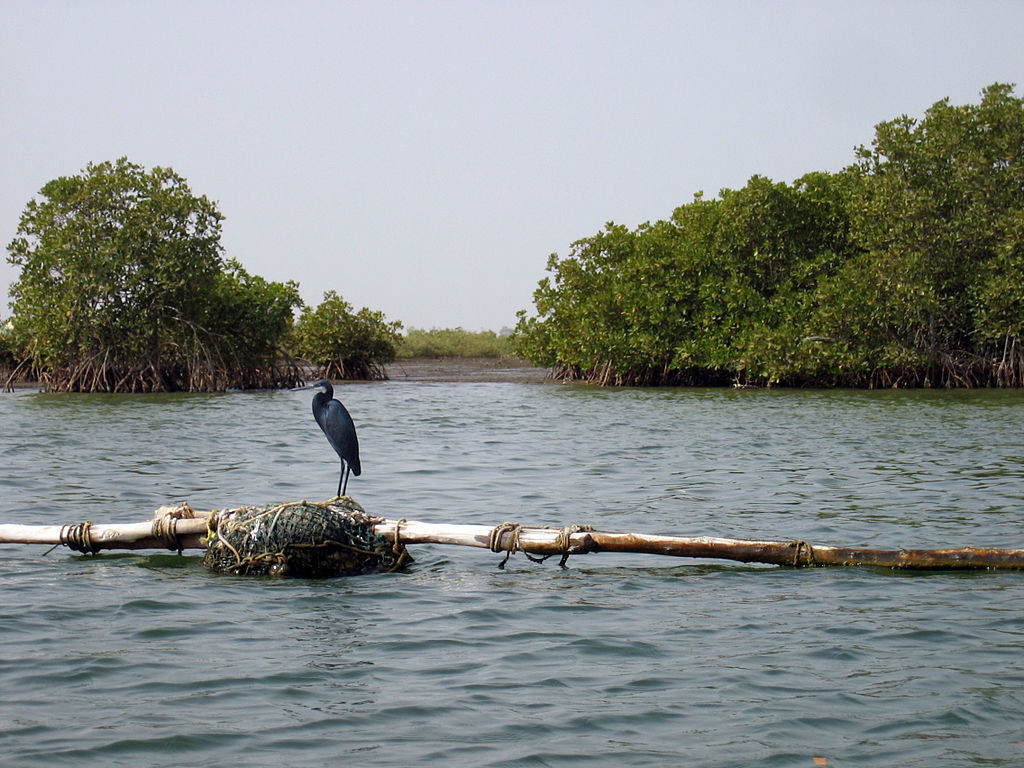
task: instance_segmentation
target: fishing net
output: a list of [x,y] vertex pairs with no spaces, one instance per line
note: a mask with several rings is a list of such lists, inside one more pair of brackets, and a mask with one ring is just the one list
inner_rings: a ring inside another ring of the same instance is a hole
[[264,507],[240,508],[218,518],[215,530],[210,531],[203,563],[215,572],[242,575],[270,575],[303,578],[321,578],[393,571],[412,561],[403,544],[396,545],[374,532],[374,525],[383,520],[368,516],[360,505],[347,496],[322,503],[303,501]]

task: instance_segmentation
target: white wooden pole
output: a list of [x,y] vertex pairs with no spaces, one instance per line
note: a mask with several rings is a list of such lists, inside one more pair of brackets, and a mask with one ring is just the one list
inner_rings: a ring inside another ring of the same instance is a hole
[[[498,553],[520,551],[539,556],[574,555],[605,551],[801,566],[842,566],[869,565],[904,569],[1024,569],[1024,550],[975,547],[921,550],[913,549],[885,550],[812,545],[802,540],[784,541],[672,536],[587,530],[575,526],[563,529],[502,524],[498,526],[424,523],[419,521],[385,520],[374,525],[375,533],[393,541],[397,532],[399,540],[406,545],[428,543],[492,549]],[[117,524],[38,525],[0,524],[0,542],[50,545],[71,544],[73,548],[95,552],[104,549],[182,549],[205,548],[203,538],[212,523],[207,519],[212,515],[230,515],[232,511],[200,512],[183,506],[160,509],[153,521]],[[175,518],[174,514],[182,509],[195,517]]]

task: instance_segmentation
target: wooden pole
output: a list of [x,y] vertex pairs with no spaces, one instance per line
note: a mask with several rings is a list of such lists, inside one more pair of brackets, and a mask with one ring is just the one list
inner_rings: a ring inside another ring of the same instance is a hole
[[[516,533],[517,541],[513,542],[513,530],[502,534],[492,542],[493,527],[468,525],[438,525],[404,520],[399,527],[399,537],[404,544],[435,543],[491,548],[497,551],[519,550],[538,556],[573,555],[601,552],[639,553],[703,559],[726,559],[740,562],[795,566],[877,566],[902,569],[1024,569],[1024,549],[1005,549],[970,547],[924,550],[919,549],[879,550],[812,545],[802,540],[783,541],[671,536],[584,530],[572,532],[562,529],[523,527]],[[388,521],[376,526],[376,532],[393,541],[396,522]]]
[[[393,542],[396,534],[405,545],[426,543],[476,547],[506,553],[519,551],[538,557],[578,555],[601,552],[639,553],[678,557],[726,560],[800,567],[817,566],[877,566],[898,569],[1001,569],[1024,570],[1024,550],[971,547],[923,550],[919,549],[881,550],[812,545],[802,540],[784,541],[672,536],[588,530],[575,526],[568,528],[529,527],[508,523],[497,526],[440,524],[402,520],[385,520],[375,525],[375,532]],[[212,512],[187,511],[195,517],[178,519],[166,514],[182,508],[161,508],[153,521],[122,524],[32,525],[0,524],[0,543],[67,545],[77,550],[97,552],[106,549],[202,549],[208,527],[216,528],[218,516],[231,514],[232,510]]]
[[[92,552],[107,549],[204,549],[205,545],[201,540],[207,531],[209,513],[200,519],[177,519],[173,534],[176,538],[174,547],[166,536],[154,531],[154,521],[122,524],[97,524],[88,526],[88,536],[92,546],[82,546]],[[34,525],[0,524],[0,543],[16,543],[54,545],[68,544],[77,527],[81,531],[81,525]]]

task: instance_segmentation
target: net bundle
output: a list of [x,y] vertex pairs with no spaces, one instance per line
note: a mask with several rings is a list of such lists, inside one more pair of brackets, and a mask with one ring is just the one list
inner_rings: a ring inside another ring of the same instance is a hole
[[270,575],[303,578],[321,578],[393,571],[412,561],[404,546],[390,541],[374,532],[374,525],[383,520],[368,516],[360,505],[347,496],[322,503],[303,501],[263,507],[249,507],[232,510],[219,516],[215,530],[211,529],[203,562],[215,572],[242,575]]

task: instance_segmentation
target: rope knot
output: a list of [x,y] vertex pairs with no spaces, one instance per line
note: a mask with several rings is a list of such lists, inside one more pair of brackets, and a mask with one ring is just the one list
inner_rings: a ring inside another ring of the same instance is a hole
[[90,520],[82,523],[63,525],[60,532],[60,543],[69,548],[83,554],[97,554],[100,550],[100,546],[92,541],[90,531],[92,524]]
[[162,542],[169,550],[182,554],[183,548],[177,533],[177,521],[181,519],[192,519],[196,517],[195,512],[186,501],[176,506],[161,506],[154,513],[154,517],[151,527],[151,535]]
[[[803,566],[810,567],[815,565],[814,553],[813,548],[809,543],[803,540],[795,540],[790,544],[794,549],[794,554],[793,567],[799,567]],[[801,564],[800,557],[802,549],[806,552],[806,560]]]
[[[504,522],[494,527],[489,533],[488,542],[489,548],[494,552],[506,551],[505,557],[499,564],[499,568],[504,568],[511,555],[520,550],[531,561],[541,563],[548,559],[552,554],[536,557],[522,549],[520,538],[523,528],[520,524],[513,522]],[[594,531],[592,526],[575,524],[560,529],[555,539],[554,545],[561,557],[559,565],[564,568],[570,554],[572,534],[584,531]],[[501,539],[507,535],[507,539],[504,548]]]
[[187,502],[184,501],[175,506],[162,506],[156,509],[154,513],[154,519],[169,517],[177,519],[195,519],[196,513]]
[[154,518],[151,527],[151,535],[162,542],[166,548],[172,551],[177,551],[179,555],[182,553],[183,548],[179,539],[176,531],[178,519],[170,515]]
[[503,548],[501,545],[502,537],[508,533],[508,542],[504,548],[506,552],[505,558],[500,562],[498,567],[503,569],[511,556],[513,554],[520,549],[519,536],[523,526],[514,522],[504,522],[491,529],[489,536],[489,547],[492,552],[500,552]]
[[571,535],[580,532],[588,532],[594,530],[593,526],[587,525],[574,524],[560,529],[555,545],[561,553],[561,557],[559,563],[560,567],[565,568],[570,553],[571,541]]

